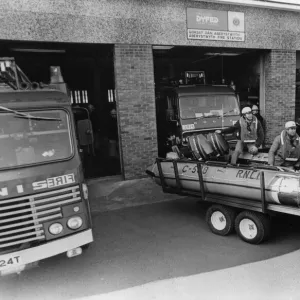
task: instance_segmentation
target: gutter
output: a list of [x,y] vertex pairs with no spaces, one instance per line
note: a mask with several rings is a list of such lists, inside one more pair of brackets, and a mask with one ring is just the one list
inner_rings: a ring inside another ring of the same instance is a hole
[[238,5],[245,6],[264,8],[271,9],[282,10],[300,12],[300,5],[298,0],[194,0],[192,1],[203,2],[208,2],[224,4]]

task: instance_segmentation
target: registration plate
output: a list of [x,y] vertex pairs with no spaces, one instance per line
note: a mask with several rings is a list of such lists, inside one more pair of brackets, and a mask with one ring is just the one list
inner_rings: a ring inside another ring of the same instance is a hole
[[15,267],[20,265],[22,264],[21,257],[17,255],[15,256],[8,256],[0,258],[0,271],[11,267]]
[[187,125],[182,125],[183,130],[190,130],[195,129],[195,125],[193,124],[185,124]]

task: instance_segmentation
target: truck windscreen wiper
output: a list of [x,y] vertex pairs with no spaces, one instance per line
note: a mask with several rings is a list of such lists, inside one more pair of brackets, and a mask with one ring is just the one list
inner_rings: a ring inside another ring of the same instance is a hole
[[0,110],[6,111],[15,114],[16,117],[32,119],[37,120],[42,120],[57,121],[61,121],[61,119],[57,118],[42,117],[30,115],[30,114],[19,112],[15,110],[10,109],[3,106],[0,106]]
[[210,115],[208,115],[206,116],[203,115],[195,118],[198,120],[199,119],[207,118],[220,117],[220,115],[218,114],[214,114]]
[[[235,111],[235,109],[233,109],[228,111],[224,113],[223,112],[223,116],[229,115],[231,113]],[[221,115],[220,117],[222,117]]]

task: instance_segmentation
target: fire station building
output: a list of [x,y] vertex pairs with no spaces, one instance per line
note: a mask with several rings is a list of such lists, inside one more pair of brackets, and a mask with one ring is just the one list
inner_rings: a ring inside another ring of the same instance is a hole
[[[8,1],[0,0],[1,6],[0,50],[1,56],[15,58],[16,62],[33,82],[50,82],[49,66],[60,66],[63,77],[68,86],[74,105],[85,106],[91,103],[94,107],[95,137],[96,155],[87,160],[87,177],[92,178],[120,174],[125,180],[144,176],[146,167],[153,163],[158,151],[156,108],[156,89],[160,84],[183,80],[186,71],[204,71],[206,84],[219,84],[234,85],[242,104],[257,104],[266,121],[267,131],[266,142],[271,143],[275,136],[280,133],[286,121],[297,120],[300,115],[300,106],[298,112],[297,84],[300,77],[300,4],[295,0],[194,0],[116,0],[112,1],[92,0],[18,0]],[[110,161],[109,138],[106,123],[112,109],[117,111],[118,146],[114,161]]]

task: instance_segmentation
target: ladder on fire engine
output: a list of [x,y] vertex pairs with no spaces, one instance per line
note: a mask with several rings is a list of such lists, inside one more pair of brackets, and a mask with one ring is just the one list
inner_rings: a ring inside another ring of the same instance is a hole
[[29,79],[15,62],[14,58],[5,57],[1,57],[3,58],[0,58],[0,79],[1,87],[5,88],[5,87],[9,86],[11,88],[15,90],[20,90],[33,89],[38,88],[34,86],[38,84],[36,83],[32,83]]

